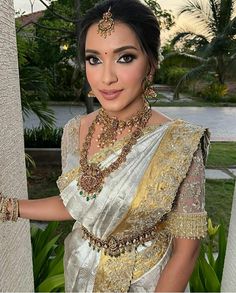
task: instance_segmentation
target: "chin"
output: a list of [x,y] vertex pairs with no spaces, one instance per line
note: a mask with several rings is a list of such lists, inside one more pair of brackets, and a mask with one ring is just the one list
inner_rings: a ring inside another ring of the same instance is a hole
[[124,109],[125,109],[126,106],[124,105],[117,105],[114,103],[110,102],[106,103],[108,102],[105,102],[101,104],[104,110],[108,111],[109,112],[120,112]]
[[127,105],[122,102],[121,99],[108,100],[102,99],[99,101],[102,107],[107,111],[115,112],[119,112],[123,110]]

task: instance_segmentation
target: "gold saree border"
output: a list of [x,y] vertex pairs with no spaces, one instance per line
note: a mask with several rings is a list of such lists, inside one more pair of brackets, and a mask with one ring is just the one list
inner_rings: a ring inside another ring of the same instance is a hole
[[168,218],[166,222],[168,231],[170,232],[173,237],[192,239],[200,239],[205,237],[207,233],[207,213],[208,212],[204,211],[203,212],[193,213],[187,213],[171,212],[168,216]]
[[[186,176],[192,160],[193,155],[197,149],[200,142],[203,150],[204,162],[206,158],[209,142],[209,133],[206,129],[196,125],[191,124],[182,120],[177,120],[171,123],[163,137],[139,185],[135,196],[127,213],[109,236],[113,236],[117,238],[127,237],[131,233],[137,233],[153,226],[159,222],[164,216],[171,211],[173,202],[177,193],[179,186]],[[149,258],[142,258],[137,251],[131,253],[126,253],[124,257],[113,258],[104,254],[102,250],[96,276],[93,292],[127,292],[131,283],[133,277],[138,278],[152,268],[154,264]],[[159,245],[160,250],[154,249],[156,256],[151,254],[153,259],[155,259],[155,265],[162,258],[168,246],[168,241],[163,241]],[[133,267],[133,274],[127,274],[130,278],[129,280],[124,278],[124,272],[132,261],[134,263],[128,267]],[[117,268],[119,268],[120,280],[120,288],[117,290]],[[113,270],[104,266],[108,263],[114,263],[115,269]],[[163,232],[169,240],[168,232],[164,228]],[[140,263],[139,259],[142,259],[142,267],[138,264]],[[135,268],[136,262],[138,267]]]

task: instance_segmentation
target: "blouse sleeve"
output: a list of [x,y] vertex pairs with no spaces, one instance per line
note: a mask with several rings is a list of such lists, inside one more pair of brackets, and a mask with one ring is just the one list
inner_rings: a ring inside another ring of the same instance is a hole
[[79,116],[77,116],[72,119],[68,121],[66,125],[64,127],[61,142],[61,160],[62,170],[61,174],[57,180],[56,182],[59,189],[61,191],[67,186],[69,182],[73,180],[76,175],[76,171],[78,167],[79,161]]
[[169,230],[173,237],[177,237],[193,239],[197,239],[204,238],[207,232],[207,214],[205,210],[205,169],[202,152],[200,146],[196,152],[195,152],[189,169],[186,177],[180,186],[172,210],[169,214],[167,220],[167,229]]
[[80,116],[76,116],[67,122],[67,123],[64,127],[61,142],[61,158],[62,170],[62,174],[66,173],[72,169],[72,168],[76,168],[78,166],[79,150],[79,120]]
[[61,140],[61,163],[62,173],[66,166],[66,161],[68,150],[69,134],[69,125],[68,123],[64,126],[63,131],[63,132]]

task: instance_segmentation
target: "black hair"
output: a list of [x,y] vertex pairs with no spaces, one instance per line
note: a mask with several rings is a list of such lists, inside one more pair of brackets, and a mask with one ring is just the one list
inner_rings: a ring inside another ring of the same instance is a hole
[[153,13],[151,9],[147,6],[143,4],[138,0],[107,0],[99,3],[94,7],[92,9],[88,10],[80,24],[80,35],[79,39],[80,49],[80,56],[82,64],[84,64],[85,56],[85,45],[87,32],[90,26],[94,24],[99,22],[102,18],[104,13],[108,11],[111,7],[112,18],[117,21],[127,24],[136,34],[140,43],[141,47],[147,55],[149,59],[151,67],[157,68],[160,45],[160,27],[156,17]]

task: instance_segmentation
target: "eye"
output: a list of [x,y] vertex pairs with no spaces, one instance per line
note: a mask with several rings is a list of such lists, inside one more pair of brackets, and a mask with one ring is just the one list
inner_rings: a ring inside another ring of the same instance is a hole
[[120,63],[131,63],[135,58],[136,60],[136,56],[135,56],[131,54],[128,54],[121,56],[118,61]]
[[86,57],[86,61],[88,61],[90,65],[96,65],[101,63],[101,61],[95,56],[89,55],[87,56]]

